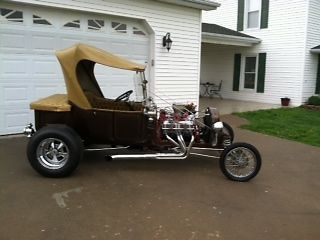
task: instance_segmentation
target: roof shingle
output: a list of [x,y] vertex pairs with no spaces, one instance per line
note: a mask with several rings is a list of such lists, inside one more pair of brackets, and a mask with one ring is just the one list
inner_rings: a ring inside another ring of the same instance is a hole
[[202,33],[210,33],[226,35],[240,37],[251,38],[256,39],[258,39],[254,37],[246,34],[241,33],[225,27],[215,24],[202,23]]

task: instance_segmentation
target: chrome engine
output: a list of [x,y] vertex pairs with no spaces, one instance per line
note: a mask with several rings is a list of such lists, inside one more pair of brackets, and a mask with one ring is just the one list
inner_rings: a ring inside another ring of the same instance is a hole
[[[168,140],[176,147],[176,151],[181,152],[188,154],[195,140],[194,135],[194,131],[196,127],[195,122],[195,118],[193,114],[189,115],[189,114],[184,115],[179,112],[172,111],[168,111],[162,112],[162,117],[160,113],[159,122],[160,120],[161,126],[162,138]],[[188,147],[187,145],[188,142]]]
[[[184,119],[178,118],[176,114],[171,110],[167,109],[165,110],[161,110],[161,112],[158,112],[157,120],[159,129],[161,133],[161,140],[167,140],[173,146],[168,149],[168,152],[163,153],[163,152],[147,154],[120,155],[115,155],[109,156],[114,159],[123,158],[139,159],[143,158],[164,159],[183,159],[187,158],[190,153],[193,144],[195,139],[193,132],[195,128],[195,124],[193,115]],[[146,114],[148,114],[150,123],[154,117],[154,111],[152,102],[147,108]]]

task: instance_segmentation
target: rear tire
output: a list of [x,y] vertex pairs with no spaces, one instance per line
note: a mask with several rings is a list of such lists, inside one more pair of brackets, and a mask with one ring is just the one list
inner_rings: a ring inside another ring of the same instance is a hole
[[248,181],[256,176],[260,170],[261,166],[261,156],[259,152],[253,145],[246,143],[235,143],[225,148],[220,157],[220,166],[221,170],[225,176],[231,180],[235,181],[244,182]]
[[64,177],[70,175],[76,168],[83,155],[83,144],[81,139],[75,131],[69,127],[64,125],[51,125],[42,128],[33,135],[30,140],[27,147],[27,153],[28,159],[32,167],[40,174],[47,177]]

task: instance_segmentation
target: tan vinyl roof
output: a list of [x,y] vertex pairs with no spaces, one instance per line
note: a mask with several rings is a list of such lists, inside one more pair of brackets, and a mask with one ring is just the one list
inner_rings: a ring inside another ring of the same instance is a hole
[[[61,65],[64,75],[67,91],[68,96],[68,100],[70,101],[79,107],[86,109],[92,108],[84,93],[84,90],[81,86],[79,80],[79,74],[80,70],[81,70],[81,77],[86,81],[90,81],[94,83],[90,83],[97,88],[97,92],[101,91],[95,79],[93,72],[94,64],[97,63],[110,67],[139,72],[145,71],[145,66],[141,65],[112,54],[100,49],[88,45],[82,44],[78,44],[74,46],[57,52],[56,53],[57,57]],[[78,69],[77,68],[79,63],[84,61],[82,60],[88,60],[86,61],[92,64],[87,64],[79,65],[82,69]],[[88,77],[83,77],[83,73],[87,73]]]

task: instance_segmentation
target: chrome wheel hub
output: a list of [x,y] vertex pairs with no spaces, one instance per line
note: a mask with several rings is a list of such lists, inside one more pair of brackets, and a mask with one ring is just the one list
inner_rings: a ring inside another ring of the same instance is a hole
[[257,161],[255,155],[250,149],[243,147],[237,147],[239,148],[235,148],[228,152],[226,156],[225,166],[227,171],[232,175],[236,177],[246,177],[252,174],[255,170],[257,165]]
[[46,168],[51,169],[57,169],[61,168],[67,163],[69,156],[69,150],[67,146],[62,140],[55,138],[48,138],[41,141],[37,148],[36,155],[37,153],[37,158],[40,164]]

